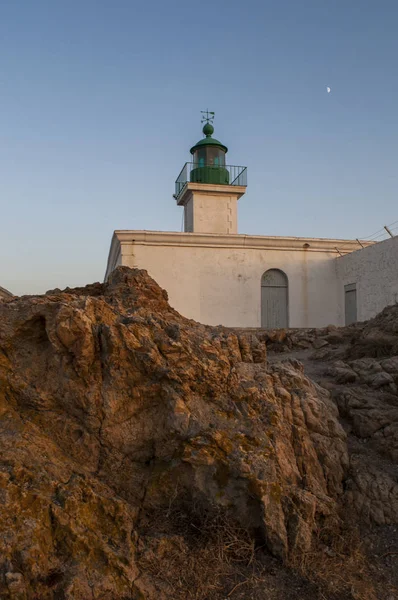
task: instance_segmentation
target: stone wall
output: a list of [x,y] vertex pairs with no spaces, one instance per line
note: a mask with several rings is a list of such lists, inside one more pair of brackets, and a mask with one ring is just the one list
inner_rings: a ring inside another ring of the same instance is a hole
[[339,281],[339,297],[340,303],[344,303],[344,285],[356,284],[357,294],[357,313],[358,321],[369,320],[387,306],[398,303],[398,236],[384,241],[336,259],[337,269],[337,274]]

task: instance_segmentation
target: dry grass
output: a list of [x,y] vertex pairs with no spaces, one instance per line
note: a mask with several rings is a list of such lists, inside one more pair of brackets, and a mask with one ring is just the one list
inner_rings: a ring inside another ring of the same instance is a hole
[[325,591],[330,594],[350,597],[356,600],[377,600],[368,562],[358,531],[353,528],[342,529],[341,525],[336,524],[336,527],[327,527],[320,529],[312,551],[295,556],[289,561],[289,565],[303,575],[306,579],[324,587]]
[[[175,600],[224,600],[228,599],[283,600],[298,598],[294,590],[298,580],[303,581],[302,588],[307,586],[310,597],[326,600],[376,600],[364,554],[357,534],[352,530],[324,529],[320,531],[313,551],[291,558],[286,568],[256,543],[254,534],[242,528],[226,513],[214,508],[206,511],[191,505],[187,507],[172,507],[168,510],[154,510],[146,514],[141,528],[139,568],[150,576],[151,582],[155,581],[160,595]],[[300,598],[309,597],[304,590],[300,594]]]
[[150,574],[167,596],[176,600],[216,600],[232,597],[237,589],[249,583],[249,573],[251,586],[258,578],[259,565],[256,556],[255,541],[248,531],[241,528],[220,511],[187,511],[180,510],[151,512],[147,516],[148,525],[142,533],[141,541],[144,549],[139,559],[139,568]]

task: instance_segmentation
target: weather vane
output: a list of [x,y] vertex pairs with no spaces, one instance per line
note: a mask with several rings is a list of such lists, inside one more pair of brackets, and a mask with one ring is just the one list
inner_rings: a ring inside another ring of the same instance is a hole
[[211,111],[205,110],[207,111],[201,111],[202,115],[202,118],[201,123],[205,123],[203,122],[209,123],[213,123],[215,114],[216,113]]

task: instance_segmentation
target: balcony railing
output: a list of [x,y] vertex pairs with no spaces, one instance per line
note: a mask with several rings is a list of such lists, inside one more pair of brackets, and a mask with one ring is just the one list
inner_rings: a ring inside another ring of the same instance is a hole
[[[178,200],[188,182],[217,183],[238,186],[247,186],[247,168],[242,166],[220,165],[221,166],[209,165],[204,165],[187,161],[182,169],[175,183],[175,192],[174,197]],[[203,174],[203,179],[200,178],[201,169]],[[219,182],[219,174],[223,174]],[[191,173],[195,170],[194,174]]]

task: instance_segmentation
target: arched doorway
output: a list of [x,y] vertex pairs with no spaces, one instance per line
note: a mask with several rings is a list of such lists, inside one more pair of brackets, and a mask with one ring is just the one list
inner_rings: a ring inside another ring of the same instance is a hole
[[261,327],[269,329],[278,328],[288,328],[288,279],[285,273],[278,269],[270,269],[264,273],[261,279]]

